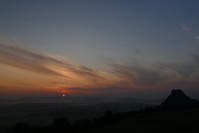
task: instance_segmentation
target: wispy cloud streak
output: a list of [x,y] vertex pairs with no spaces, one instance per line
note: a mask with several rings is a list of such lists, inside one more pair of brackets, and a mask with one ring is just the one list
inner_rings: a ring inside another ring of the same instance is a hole
[[[160,87],[158,88],[164,87],[171,86],[175,84],[175,86],[179,85],[179,88],[183,82],[190,83],[188,84],[193,84],[193,82],[199,82],[199,75],[196,74],[199,73],[199,70],[198,65],[195,65],[194,62],[188,63],[159,63],[148,65],[143,65],[139,64],[133,65],[125,64],[127,65],[121,64],[119,64],[111,62],[110,61],[109,65],[112,69],[113,74],[119,77],[120,81],[119,79],[120,84],[127,87],[127,86],[133,88],[155,88]],[[195,60],[199,63],[199,58],[198,56],[194,56]]]
[[195,62],[199,64],[199,55],[195,54],[192,54],[192,56]]
[[181,24],[183,23],[179,24],[181,29],[184,31],[188,33],[190,33],[191,29],[191,25],[189,24]]
[[199,41],[199,35],[194,38],[198,41]]
[[90,77],[95,78],[100,78],[95,71],[89,68],[83,66],[68,62],[58,59],[54,56],[50,56],[40,51],[41,52],[32,49],[28,49],[19,45],[13,44],[7,41],[1,41],[0,44],[0,59],[1,57],[0,63],[8,65],[22,69],[39,73],[48,74],[59,76],[61,76],[71,78],[75,78],[75,75],[78,76]]
[[0,40],[0,64],[8,65],[17,68],[27,71],[38,73],[44,75],[51,75],[51,77],[55,77],[55,80],[50,79],[50,81],[45,83],[45,87],[47,83],[51,86],[66,88],[103,88],[102,91],[106,88],[114,88],[111,91],[115,88],[126,88],[131,89],[138,88],[158,88],[176,86],[194,85],[198,85],[199,79],[199,66],[198,68],[199,60],[199,55],[191,55],[195,62],[185,63],[165,63],[147,64],[149,65],[140,64],[136,59],[128,64],[122,64],[116,63],[112,60],[106,60],[106,64],[110,67],[110,71],[103,71],[91,69],[73,62],[62,59],[57,55],[53,55],[37,50],[29,49],[20,45],[11,43],[10,41]]

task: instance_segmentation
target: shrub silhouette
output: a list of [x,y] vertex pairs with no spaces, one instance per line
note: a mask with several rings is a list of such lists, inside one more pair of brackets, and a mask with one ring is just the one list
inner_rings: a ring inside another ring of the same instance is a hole
[[90,129],[93,127],[93,123],[89,120],[87,119],[83,119],[81,120],[76,120],[73,126],[73,127],[75,130],[76,131],[81,131],[85,130]]
[[61,118],[57,118],[55,119],[50,127],[50,132],[53,133],[71,133],[72,131],[72,127],[67,118],[63,117]]
[[20,122],[16,123],[16,124],[13,131],[15,133],[28,133],[30,130],[30,125],[27,123]]
[[109,111],[106,111],[104,115],[104,118],[107,119],[112,119],[113,116],[113,112]]

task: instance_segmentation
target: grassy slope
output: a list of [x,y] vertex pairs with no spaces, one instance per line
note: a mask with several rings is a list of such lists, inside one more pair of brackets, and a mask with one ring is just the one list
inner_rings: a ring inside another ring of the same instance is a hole
[[199,109],[194,109],[190,110],[179,111],[165,112],[156,112],[146,113],[140,114],[130,118],[126,119],[119,123],[113,124],[113,125],[102,128],[94,129],[83,133],[199,133]]

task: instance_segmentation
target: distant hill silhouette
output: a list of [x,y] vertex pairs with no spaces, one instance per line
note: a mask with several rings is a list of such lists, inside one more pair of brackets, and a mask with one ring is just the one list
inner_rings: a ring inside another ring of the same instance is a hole
[[193,99],[189,98],[191,97],[186,96],[182,90],[178,89],[174,89],[164,102],[158,107],[161,109],[169,110],[172,109],[185,109],[190,108],[199,107],[199,102],[197,100]]

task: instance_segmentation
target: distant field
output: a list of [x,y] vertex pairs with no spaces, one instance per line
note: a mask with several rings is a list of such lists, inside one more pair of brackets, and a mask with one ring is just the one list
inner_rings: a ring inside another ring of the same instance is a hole
[[[29,99],[24,99],[28,102],[23,104],[24,100],[20,101],[6,101],[1,100],[0,109],[0,133],[3,133],[12,128],[18,122],[25,122],[30,124],[32,128],[39,126],[49,126],[55,118],[60,117],[67,117],[72,124],[75,120],[82,119],[91,119],[101,117],[104,113],[105,111],[110,110],[114,112],[125,112],[131,110],[138,110],[143,108],[147,106],[147,104],[132,101],[128,99],[129,102],[124,101],[120,100],[120,102],[114,101],[114,100],[110,102],[106,99],[104,98],[106,101],[101,100],[101,98],[73,98],[61,99],[53,98],[55,99],[48,98],[46,99],[35,99]],[[54,102],[51,101],[54,100]]]
[[195,109],[180,111],[160,112],[151,112],[139,114],[135,116],[126,119],[118,123],[102,128],[95,129],[80,133],[199,133],[199,108]]

